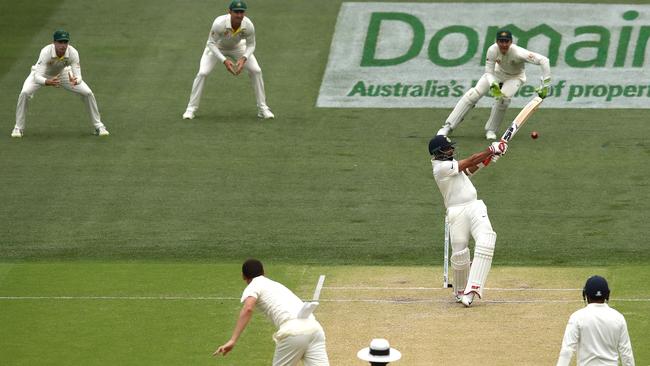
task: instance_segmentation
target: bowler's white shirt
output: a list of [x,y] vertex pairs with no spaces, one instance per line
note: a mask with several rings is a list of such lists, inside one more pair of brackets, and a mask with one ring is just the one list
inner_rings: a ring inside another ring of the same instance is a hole
[[463,172],[459,172],[459,166],[458,161],[454,160],[448,161],[443,161],[432,158],[432,165],[434,178],[438,186],[443,197],[444,203],[447,208],[457,205],[461,205],[469,203],[477,199],[477,191],[467,175]]
[[299,298],[290,290],[280,283],[267,278],[263,276],[259,276],[254,278],[244,290],[241,299],[242,304],[248,297],[253,297],[257,299],[256,305],[274,324],[278,329],[285,322],[289,320],[296,319],[299,311],[303,305],[303,301]]
[[231,23],[231,17],[229,13],[216,18],[212,26],[207,43],[207,46],[222,63],[227,59],[221,51],[232,51],[244,48],[243,57],[250,58],[254,51],[256,46],[255,35],[255,29],[252,22],[248,17],[244,17],[240,26],[237,30],[233,30]]
[[586,307],[575,312],[571,315],[566,328],[558,361],[556,366],[568,366],[574,353],[577,351],[577,366],[618,366],[619,354],[622,366],[634,366],[635,364],[630,340],[625,319],[623,315],[606,304],[590,303]]
[[525,63],[540,65],[542,69],[542,78],[546,79],[551,77],[550,68],[550,63],[548,58],[544,56],[513,44],[509,48],[506,54],[502,54],[496,43],[489,47],[486,56],[485,72],[490,84],[495,81],[504,81],[504,79],[517,77],[526,82],[525,69]]
[[[57,57],[55,47],[52,43],[42,48],[37,63],[31,68],[34,76],[34,80],[37,84],[44,85],[46,80],[50,78],[58,75],[67,67],[71,67],[71,70],[80,84],[82,79],[78,51],[69,44],[66,51],[62,57]],[[68,75],[64,75],[61,77],[68,77]]]

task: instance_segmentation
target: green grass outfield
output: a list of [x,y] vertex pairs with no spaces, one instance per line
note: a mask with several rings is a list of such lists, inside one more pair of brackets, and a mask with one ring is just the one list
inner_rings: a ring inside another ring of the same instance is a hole
[[[431,175],[427,143],[449,111],[445,109],[318,109],[315,103],[341,1],[249,1],[249,14],[258,31],[256,55],[264,73],[268,102],[278,119],[263,123],[256,118],[255,102],[247,75],[234,78],[218,67],[208,79],[198,119],[188,122],[181,119],[210,25],[227,5],[212,1],[42,1],[0,2],[0,33],[5,34],[0,62],[0,263],[0,287],[4,296],[46,296],[67,293],[127,295],[176,293],[238,296],[242,284],[228,279],[226,292],[217,281],[223,267],[234,269],[250,255],[288,269],[280,279],[297,285],[300,266],[430,266],[442,263],[443,203]],[[636,296],[648,298],[647,280],[650,269],[649,189],[650,113],[646,110],[554,110],[541,108],[512,143],[508,155],[473,179],[498,234],[494,267],[602,268],[603,272],[632,265],[642,274],[615,281],[614,290],[634,294],[635,285],[645,290]],[[222,336],[231,330],[238,306],[236,301],[213,302],[29,301],[1,302],[0,359],[13,364],[92,364],[92,356],[118,364],[201,364]],[[95,138],[82,103],[62,90],[41,89],[31,103],[24,139],[10,139],[18,93],[41,47],[48,43],[55,28],[66,28],[80,53],[84,77],[96,95],[103,118],[112,134],[106,139]],[[637,321],[630,325],[638,364],[650,365],[650,336],[647,301],[616,306]],[[456,136],[461,157],[486,147],[481,128],[489,110],[474,110]],[[260,333],[259,342],[245,344],[254,366],[268,363],[272,346],[269,323],[256,320],[249,334]],[[154,273],[171,268],[158,263],[177,263],[175,281],[158,281]],[[535,142],[525,136],[533,128],[541,133]],[[117,263],[134,263],[122,273]],[[36,326],[35,320],[43,321],[48,330]],[[509,110],[507,120],[518,111]]]

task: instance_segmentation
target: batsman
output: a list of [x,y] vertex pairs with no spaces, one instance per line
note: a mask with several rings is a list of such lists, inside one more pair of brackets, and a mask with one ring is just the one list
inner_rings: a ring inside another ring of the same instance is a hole
[[[449,222],[450,238],[452,253],[450,260],[453,274],[452,280],[455,299],[467,307],[471,306],[475,296],[482,297],[485,284],[491,266],[496,240],[496,235],[489,220],[486,206],[483,201],[477,199],[477,191],[470,179],[479,170],[485,167],[505,154],[508,147],[506,140],[493,142],[488,148],[459,161],[454,158],[455,144],[447,136],[437,135],[429,141],[429,150],[431,157],[434,178],[443,197]],[[470,235],[474,239],[475,245],[473,262],[470,257],[469,245]]]

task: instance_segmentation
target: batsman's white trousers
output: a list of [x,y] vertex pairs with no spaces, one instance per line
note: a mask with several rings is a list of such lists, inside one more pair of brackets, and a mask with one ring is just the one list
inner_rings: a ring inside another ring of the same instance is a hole
[[284,323],[274,337],[276,343],[276,347],[272,365],[275,366],[297,366],[301,360],[304,366],[329,366],[328,356],[326,352],[325,337],[324,331],[318,322],[312,319],[294,319]]
[[[194,80],[187,110],[194,112],[199,108],[201,98],[205,84],[205,79],[213,70],[216,65],[220,63],[218,58],[206,47],[201,58],[199,70]],[[251,55],[247,60],[244,67],[250,77],[255,95],[258,110],[269,108],[266,104],[265,91],[262,72],[254,55]],[[245,48],[234,50],[221,50],[225,57],[229,57],[235,60],[242,58]]]
[[[69,81],[68,73],[71,72],[70,68],[64,68],[59,77],[63,88],[80,96],[86,107],[91,118],[91,122],[96,129],[105,125],[101,122],[100,115],[95,97],[92,91],[87,84],[83,81],[79,84],[73,86]],[[34,71],[32,71],[25,81],[18,99],[16,111],[16,122],[15,127],[24,130],[26,123],[26,117],[29,101],[33,96],[37,90],[44,86],[35,82]]]
[[470,236],[473,237],[475,242],[479,242],[483,236],[493,233],[492,226],[487,213],[487,208],[482,200],[476,200],[463,205],[458,205],[452,206],[447,209],[447,213],[449,221],[450,236],[450,240],[452,248],[452,254],[468,248]]

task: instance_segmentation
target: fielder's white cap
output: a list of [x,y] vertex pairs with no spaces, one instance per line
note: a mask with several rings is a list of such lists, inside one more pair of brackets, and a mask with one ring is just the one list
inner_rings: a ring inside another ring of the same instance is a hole
[[378,339],[374,339],[370,342],[370,346],[362,349],[357,353],[357,357],[362,360],[372,362],[393,362],[399,360],[401,357],[401,352],[396,349],[390,347],[388,340],[380,338],[376,338]]

